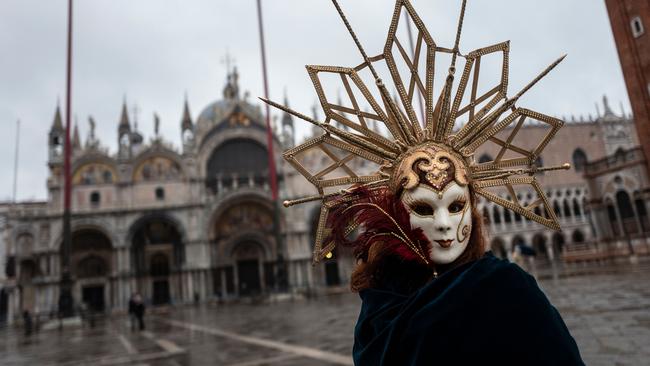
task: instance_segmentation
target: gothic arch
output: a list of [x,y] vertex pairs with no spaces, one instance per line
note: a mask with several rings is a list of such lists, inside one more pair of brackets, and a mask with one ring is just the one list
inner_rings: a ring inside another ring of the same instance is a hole
[[[217,221],[222,217],[225,212],[235,206],[250,203],[259,205],[269,212],[273,212],[274,208],[270,197],[267,193],[254,189],[238,189],[240,190],[230,192],[221,200],[215,203],[214,206],[209,208],[210,215],[206,223],[205,231],[208,235],[209,241],[213,241],[217,238],[216,225]],[[284,215],[280,215],[280,226],[283,226]]]
[[500,224],[502,221],[501,214],[501,210],[498,205],[494,205],[492,209],[493,209],[493,219],[495,224]]
[[545,236],[541,233],[538,233],[533,236],[532,241],[532,246],[534,249],[536,253],[538,258],[543,258],[548,259],[549,255],[547,245],[547,241]]
[[[182,180],[187,176],[181,156],[174,152],[162,146],[157,146],[141,152],[134,160],[131,178],[132,182],[141,181],[146,181],[148,175],[152,175],[150,179],[157,181],[168,180]],[[147,167],[155,165],[159,170],[149,168],[152,172],[148,174]]]
[[563,251],[565,244],[564,234],[557,232],[553,234],[552,239],[552,244],[554,253],[557,253],[558,255],[563,252]]
[[[93,152],[81,156],[73,161],[71,169],[72,182],[76,185],[79,184],[111,184],[119,181],[119,174],[116,161],[111,157],[99,152]],[[110,171],[110,178],[105,173]]]
[[573,166],[576,172],[583,172],[585,167],[588,162],[588,159],[586,153],[580,148],[576,148],[572,154],[572,158]]
[[[71,234],[83,230],[91,230],[96,231],[107,237],[111,243],[112,247],[118,246],[118,243],[120,243],[119,238],[115,235],[116,231],[111,229],[111,225],[104,220],[98,219],[85,218],[77,220],[78,219],[72,220],[71,227]],[[63,234],[62,229],[57,236],[55,249],[60,250],[63,242]]]
[[[265,131],[259,129],[245,128],[231,128],[220,132],[219,134],[211,135],[207,136],[205,140],[201,143],[197,160],[198,162],[199,175],[205,179],[209,178],[207,169],[209,159],[217,149],[228,141],[240,139],[251,140],[267,149],[267,137]],[[280,167],[281,165],[282,158],[280,149],[274,149],[274,154],[276,167]],[[278,141],[274,141],[275,146],[280,146]]]

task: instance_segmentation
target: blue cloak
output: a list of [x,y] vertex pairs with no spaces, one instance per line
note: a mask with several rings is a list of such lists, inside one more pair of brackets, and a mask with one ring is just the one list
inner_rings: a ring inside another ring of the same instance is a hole
[[[356,366],[409,365],[527,365],[584,365],[575,341],[569,332],[559,313],[550,303],[538,286],[535,279],[516,265],[487,253],[482,259],[460,266],[447,272],[415,291],[405,290],[399,281],[387,282],[378,288],[361,291],[362,305],[355,331],[353,355]],[[406,263],[398,263],[390,268],[391,274],[409,270]]]

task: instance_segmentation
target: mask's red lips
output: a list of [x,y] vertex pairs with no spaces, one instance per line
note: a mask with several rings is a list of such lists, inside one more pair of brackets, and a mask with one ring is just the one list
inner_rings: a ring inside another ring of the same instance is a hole
[[435,240],[435,242],[439,244],[442,248],[446,248],[445,249],[450,247],[453,241],[454,240]]

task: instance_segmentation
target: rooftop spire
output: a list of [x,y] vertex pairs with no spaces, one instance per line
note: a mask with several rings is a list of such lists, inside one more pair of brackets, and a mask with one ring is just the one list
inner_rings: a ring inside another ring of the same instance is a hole
[[607,96],[605,95],[603,95],[603,99],[604,113],[605,116],[610,116],[614,115],[614,114],[609,104],[609,101]]
[[75,119],[75,123],[74,127],[72,144],[73,150],[77,150],[81,148],[81,142],[79,134],[78,125],[76,118]]
[[62,120],[59,103],[57,101],[57,105],[53,122],[52,126],[52,130],[64,130]]
[[192,121],[190,113],[188,103],[187,94],[186,92],[185,96],[183,112],[181,123],[181,128],[183,131],[188,129],[192,129]]
[[123,102],[120,120],[118,129],[118,133],[121,135],[126,132],[130,132],[131,131],[129,118],[127,109],[126,98]]
[[126,98],[122,104],[122,114],[120,117],[120,128],[127,127],[125,128],[131,129],[131,124],[129,120],[129,113],[126,108]]

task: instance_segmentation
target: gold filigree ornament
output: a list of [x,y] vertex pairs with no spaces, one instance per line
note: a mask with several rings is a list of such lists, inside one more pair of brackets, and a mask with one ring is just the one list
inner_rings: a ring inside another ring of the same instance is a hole
[[[286,151],[283,157],[317,189],[318,195],[286,201],[285,207],[317,200],[322,202],[313,257],[315,263],[325,258],[336,246],[333,242],[323,243],[327,230],[326,224],[330,209],[341,203],[355,201],[354,192],[350,188],[363,185],[372,190],[389,188],[394,192],[417,185],[421,172],[435,190],[442,191],[452,180],[463,186],[469,184],[475,193],[493,202],[552,229],[560,230],[557,218],[535,177],[537,173],[570,168],[570,164],[548,167],[537,167],[540,154],[564,123],[560,120],[516,105],[521,97],[563,60],[564,56],[555,61],[513,96],[508,96],[509,68],[509,41],[478,49],[465,54],[458,50],[467,0],[463,0],[453,48],[442,47],[435,42],[409,0],[397,0],[383,51],[375,56],[368,56],[336,0],[331,0],[362,56],[362,63],[354,67],[320,66],[309,65],[307,69],[325,114],[325,120],[321,122],[269,100],[261,99],[266,103],[322,128],[324,133]],[[525,124],[533,124],[547,130],[535,145],[518,139]],[[474,155],[478,148],[488,144],[492,145],[491,151],[497,151],[494,158],[476,162]],[[406,48],[409,40],[403,29],[412,25],[416,28],[409,53]],[[480,66],[496,65],[497,72],[489,73],[486,82]],[[347,97],[342,101],[339,94],[342,89]],[[350,222],[349,232],[359,225]],[[457,70],[463,70],[457,83],[456,77]],[[327,161],[324,167],[313,161]],[[456,67],[460,60],[465,63],[463,67]],[[319,154],[323,159],[312,159]],[[447,69],[440,62],[448,63]],[[440,79],[439,86],[433,82]]]

